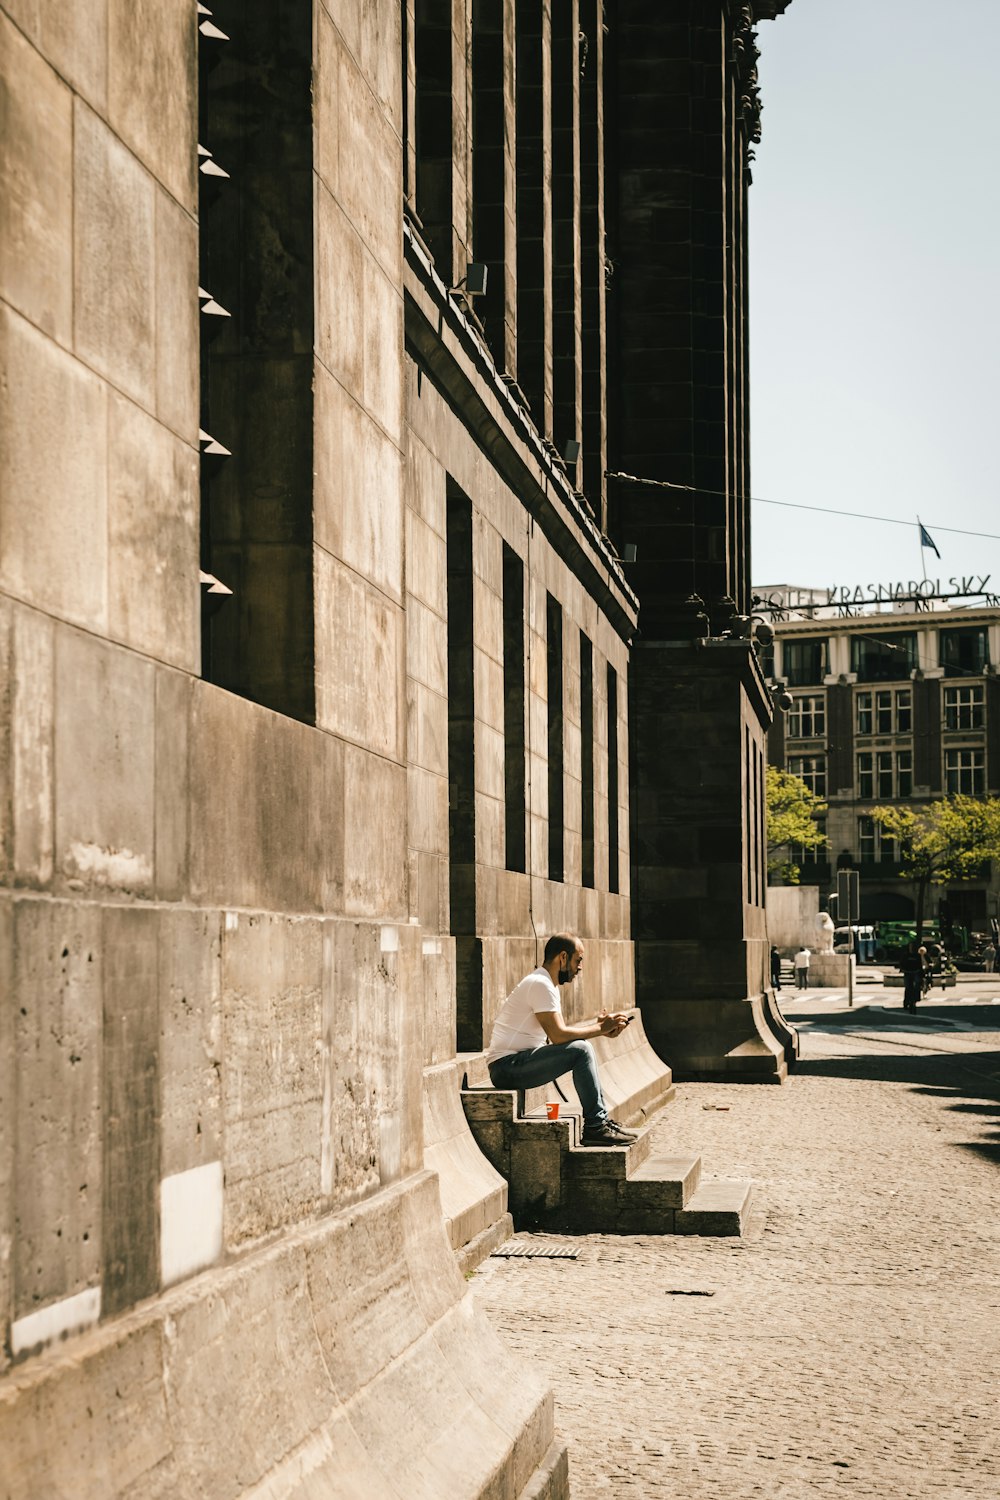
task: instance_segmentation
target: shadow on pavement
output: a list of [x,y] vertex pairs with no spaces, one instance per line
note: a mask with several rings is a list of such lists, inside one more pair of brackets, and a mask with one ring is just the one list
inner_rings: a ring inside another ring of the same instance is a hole
[[804,1031],[858,1028],[870,1031],[878,1027],[889,1032],[901,1029],[912,1030],[916,1027],[926,1030],[928,1035],[933,1035],[936,1027],[942,1035],[953,1035],[957,1032],[1000,1032],[1000,1005],[993,1004],[974,1007],[935,1006],[933,999],[919,1004],[916,1014],[906,1013],[901,1006],[885,1009],[882,1001],[865,1001],[851,1009],[841,1006],[828,1010],[786,1010],[782,1012],[789,1022]]
[[862,1054],[850,1057],[800,1059],[795,1071],[797,1076],[807,1076],[879,1081],[908,1085],[912,1092],[939,1100],[949,1112],[959,1115],[980,1117],[984,1133],[979,1139],[954,1143],[1000,1166],[1000,1051],[966,1053],[925,1053],[921,1055],[884,1055]]

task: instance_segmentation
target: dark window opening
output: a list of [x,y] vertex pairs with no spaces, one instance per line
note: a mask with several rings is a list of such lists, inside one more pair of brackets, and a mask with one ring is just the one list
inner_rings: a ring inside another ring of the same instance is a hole
[[588,637],[581,631],[580,639],[581,718],[582,885],[593,889],[595,883],[594,816],[594,704],[593,681],[593,647]]
[[436,260],[439,273],[448,285],[452,279],[453,173],[452,52],[451,6],[441,0],[416,0],[414,37],[415,89],[416,208],[426,242]]
[[199,137],[207,156],[200,159],[201,421],[202,433],[201,569],[232,593],[203,593],[202,668],[205,679],[282,713],[310,722],[315,720],[313,589],[313,363],[314,340],[312,10],[306,3],[259,7],[220,0],[213,19],[230,40],[199,42]]
[[517,377],[540,433],[551,433],[551,370],[545,353],[551,342],[551,241],[547,231],[551,220],[551,202],[545,169],[550,145],[548,98],[550,87],[549,53],[543,44],[544,13],[542,0],[518,0],[516,11],[517,52],[516,127],[517,263]]
[[604,56],[604,6],[601,0],[581,0],[580,13],[580,176],[583,441],[583,488],[603,528],[607,521],[605,470],[607,466],[606,402],[604,389],[606,360],[603,78]]
[[939,634],[939,665],[945,669],[945,677],[955,677],[980,675],[989,663],[988,632],[987,627],[969,627],[957,629],[941,630]]
[[519,556],[504,543],[503,548],[503,652],[505,771],[505,862],[507,870],[526,871],[525,718],[524,566]]
[[[579,441],[578,420],[580,389],[579,324],[577,314],[577,298],[579,255],[579,220],[576,199],[578,161],[575,144],[579,101],[579,30],[573,23],[574,7],[565,3],[552,6],[552,280],[553,440],[561,452],[568,441]],[[575,485],[577,476],[577,462],[567,462],[567,470]]]
[[856,636],[851,638],[851,671],[856,674],[858,682],[893,681],[907,678],[918,663],[917,652],[917,638],[915,633],[900,633],[878,637]]
[[485,327],[488,341],[499,365],[505,365],[506,256],[505,235],[504,5],[502,0],[475,0],[473,11],[472,48],[472,139],[473,143],[472,202],[473,221],[472,242],[474,259],[488,265],[487,294],[477,299],[476,310]]
[[803,640],[784,639],[782,650],[782,675],[790,686],[821,685],[828,671],[828,660],[827,639],[823,637]]
[[547,703],[548,725],[548,878],[558,882],[564,880],[564,733],[563,710],[563,620],[561,607],[551,595],[547,595]]
[[475,728],[473,621],[473,542],[471,502],[449,481],[447,524],[449,863],[451,930],[456,939],[457,990],[457,1030],[459,1047],[482,1047],[482,984],[481,951],[476,937]]
[[618,687],[617,674],[610,662],[607,667],[607,743],[608,765],[608,858],[609,862],[608,887],[610,893],[617,894],[620,889],[619,854],[619,779],[618,742]]

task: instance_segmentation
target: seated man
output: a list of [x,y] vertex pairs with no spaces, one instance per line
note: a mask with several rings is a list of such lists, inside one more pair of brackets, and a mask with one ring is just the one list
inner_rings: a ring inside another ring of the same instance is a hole
[[492,1083],[496,1088],[525,1090],[549,1083],[570,1071],[585,1115],[582,1142],[586,1146],[626,1146],[638,1138],[608,1116],[601,1089],[595,1054],[588,1038],[600,1035],[616,1038],[630,1021],[628,1014],[601,1012],[596,1019],[577,1024],[564,1023],[558,986],[572,982],[583,966],[584,945],[573,935],[555,934],[545,944],[543,963],[516,986],[497,1014],[486,1059]]

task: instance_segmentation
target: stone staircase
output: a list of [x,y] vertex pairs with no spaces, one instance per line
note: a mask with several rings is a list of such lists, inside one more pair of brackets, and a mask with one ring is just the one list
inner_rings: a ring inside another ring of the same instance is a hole
[[[509,1184],[508,1206],[517,1230],[539,1229],[556,1232],[741,1236],[751,1205],[752,1183],[744,1180],[702,1180],[700,1156],[681,1157],[653,1152],[650,1128],[641,1129],[637,1141],[628,1147],[584,1147],[579,1143],[583,1120],[578,1106],[561,1104],[559,1120],[549,1121],[543,1104],[523,1100],[514,1092],[473,1085],[462,1090],[462,1102],[472,1135],[485,1156]],[[475,1069],[465,1082],[478,1084]]]

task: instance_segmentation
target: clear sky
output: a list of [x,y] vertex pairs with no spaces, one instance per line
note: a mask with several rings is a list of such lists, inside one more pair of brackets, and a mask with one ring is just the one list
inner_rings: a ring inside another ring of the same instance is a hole
[[783,17],[758,25],[763,115],[750,195],[750,302],[752,481],[753,496],[913,521],[911,528],[755,503],[753,510],[753,583],[791,582],[819,586],[921,578],[916,515],[926,524],[942,555],[924,552],[929,577],[990,573],[1000,594],[1000,541],[949,534],[944,525],[1000,535],[1000,7],[998,0],[794,0]]

